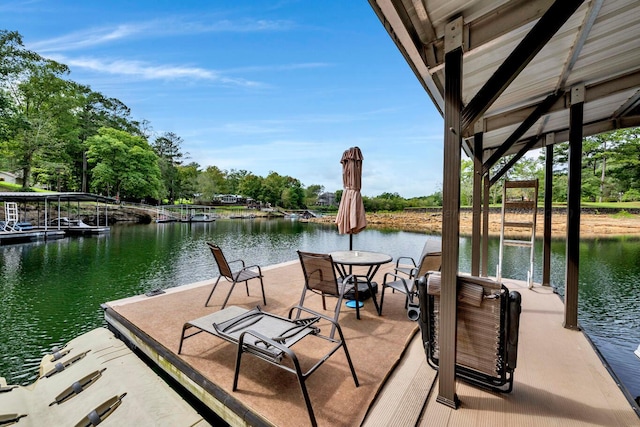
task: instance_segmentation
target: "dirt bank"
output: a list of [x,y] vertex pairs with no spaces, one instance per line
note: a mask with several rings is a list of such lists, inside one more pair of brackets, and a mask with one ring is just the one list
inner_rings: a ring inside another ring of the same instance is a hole
[[[640,236],[640,215],[635,214],[621,215],[599,214],[582,212],[580,216],[580,233],[582,237],[592,238],[610,236]],[[441,233],[442,217],[441,212],[399,212],[397,213],[367,213],[366,215],[369,227],[380,228],[390,228],[408,231],[419,231],[431,233]],[[554,212],[552,216],[552,237],[564,237],[566,222],[566,213],[559,214]],[[464,210],[460,215],[460,232],[464,235],[470,235],[472,228],[472,213]],[[489,216],[489,235],[499,236],[501,223],[500,214],[491,212]],[[538,214],[536,232],[537,236],[543,236],[544,218]],[[328,223],[334,223],[335,215],[314,219],[309,221]],[[512,235],[518,234],[513,231]]]

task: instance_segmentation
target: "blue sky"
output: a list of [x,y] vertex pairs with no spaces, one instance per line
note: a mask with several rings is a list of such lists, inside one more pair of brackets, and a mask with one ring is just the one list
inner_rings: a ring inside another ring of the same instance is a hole
[[145,0],[136,1],[0,0],[0,28],[19,32],[28,48],[70,66],[70,78],[129,105],[135,120],[148,120],[155,134],[172,131],[184,139],[182,150],[203,168],[214,165],[224,170],[245,170],[264,177],[272,171],[299,179],[306,186],[318,184],[333,192],[342,188],[340,157],[348,147],[359,146],[364,154],[362,194],[372,197],[387,191],[409,197],[431,194],[442,187],[442,119],[366,0],[234,1]]

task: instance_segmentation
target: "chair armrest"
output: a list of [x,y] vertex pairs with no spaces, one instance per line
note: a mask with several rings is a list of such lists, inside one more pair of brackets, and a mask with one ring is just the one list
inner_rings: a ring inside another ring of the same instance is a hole
[[240,259],[238,259],[231,261],[227,261],[228,264],[230,264],[234,263],[239,262],[242,264],[243,268],[245,267],[245,263],[244,260]]
[[406,287],[406,278],[399,275],[395,273],[391,272],[387,272],[384,276],[383,281],[384,284],[389,283],[387,280],[387,277],[390,276],[394,278],[398,281],[403,281],[405,284]]
[[335,325],[338,325],[338,322],[337,322],[333,319],[325,315],[305,307],[298,305],[296,305],[289,310],[288,318],[292,320],[292,315],[294,310],[297,310],[306,312],[314,316],[320,317],[321,318]]
[[401,260],[409,260],[414,267],[417,267],[417,265],[415,261],[412,257],[402,256],[400,257],[398,257],[396,261],[396,268],[398,268],[401,264],[400,265]]
[[261,267],[259,265],[255,264],[254,265],[244,266],[243,266],[242,270],[248,270],[252,268],[257,268],[260,275],[262,275],[261,271]]
[[302,311],[306,312],[314,316],[316,316],[332,324],[337,330],[340,337],[340,341],[338,341],[333,338],[332,337],[318,334],[320,336],[333,342],[343,342],[345,341],[341,326],[336,320],[310,309],[298,305],[291,308],[289,312],[288,316],[290,320],[294,310],[298,310],[298,316],[301,310]]
[[256,338],[274,348],[275,348],[289,356],[294,363],[297,364],[297,357],[293,351],[287,346],[277,342],[270,338],[254,330],[248,329],[240,335],[238,344],[239,348],[238,352],[242,352],[245,347],[249,349],[252,354],[256,354],[257,353],[278,363],[281,361],[282,357],[278,353],[270,351],[266,348],[262,348],[252,344],[245,344],[244,341],[247,334]]

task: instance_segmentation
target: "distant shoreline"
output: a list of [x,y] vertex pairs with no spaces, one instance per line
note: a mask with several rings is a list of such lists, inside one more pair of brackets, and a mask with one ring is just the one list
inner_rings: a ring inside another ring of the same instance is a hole
[[[612,237],[617,236],[635,236],[640,237],[640,214],[621,215],[612,213],[595,213],[591,210],[582,210],[580,217],[580,235],[584,238]],[[442,211],[433,209],[425,212],[366,213],[368,227],[377,228],[388,228],[406,231],[416,231],[430,233],[441,233],[442,221]],[[556,238],[565,237],[567,217],[565,209],[556,209],[552,214],[552,237]],[[460,234],[465,235],[471,235],[472,227],[472,214],[468,209],[460,212]],[[500,211],[491,211],[489,215],[489,234],[493,236],[499,236],[501,224]],[[536,222],[536,236],[542,237],[544,228],[544,216],[539,212]],[[335,222],[335,216],[327,216],[320,218],[311,218],[310,222],[331,223]]]

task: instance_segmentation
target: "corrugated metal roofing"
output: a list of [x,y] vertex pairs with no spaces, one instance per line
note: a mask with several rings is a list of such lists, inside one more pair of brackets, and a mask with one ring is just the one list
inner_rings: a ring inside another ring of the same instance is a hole
[[[533,59],[494,102],[480,119],[485,131],[483,138],[485,158],[509,136],[520,124],[547,96],[559,90],[563,95],[519,140],[506,154],[514,153],[531,137],[539,139],[534,148],[544,146],[545,142],[563,142],[568,140],[570,91],[573,86],[585,84],[584,136],[624,127],[640,126],[639,106],[640,102],[640,0],[592,0],[583,2]],[[462,98],[465,105],[472,99],[553,4],[552,0],[471,1],[457,0],[369,0],[372,7],[439,110],[444,112],[444,27],[455,18],[462,17],[464,26],[463,89]],[[470,142],[475,128],[471,124],[464,133],[465,141]],[[554,136],[550,139],[546,138],[547,133]]]

